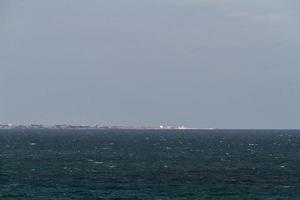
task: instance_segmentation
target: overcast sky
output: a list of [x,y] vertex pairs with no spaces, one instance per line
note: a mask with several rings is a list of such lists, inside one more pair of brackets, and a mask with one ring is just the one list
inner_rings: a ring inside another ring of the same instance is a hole
[[33,123],[52,124],[89,124],[152,125],[169,124],[196,127],[239,128],[300,128],[300,1],[292,0],[128,0],[18,0],[0,0],[0,123],[29,124]]

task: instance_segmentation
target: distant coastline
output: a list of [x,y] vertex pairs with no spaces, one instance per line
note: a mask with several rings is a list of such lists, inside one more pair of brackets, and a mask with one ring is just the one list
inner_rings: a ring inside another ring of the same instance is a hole
[[215,128],[191,128],[183,126],[166,126],[162,125],[158,126],[132,126],[112,125],[114,126],[106,125],[92,125],[94,126],[86,125],[46,125],[38,124],[22,125],[4,124],[0,124],[0,129],[139,129],[148,130],[146,129],[153,130],[196,130],[201,129],[212,130]]

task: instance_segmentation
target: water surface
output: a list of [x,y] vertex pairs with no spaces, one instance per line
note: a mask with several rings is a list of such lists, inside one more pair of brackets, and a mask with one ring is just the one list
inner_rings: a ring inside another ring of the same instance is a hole
[[0,199],[12,199],[87,199],[159,199],[163,200],[172,199],[178,200],[189,199],[300,199],[300,131],[291,130],[168,130],[49,130],[0,130]]

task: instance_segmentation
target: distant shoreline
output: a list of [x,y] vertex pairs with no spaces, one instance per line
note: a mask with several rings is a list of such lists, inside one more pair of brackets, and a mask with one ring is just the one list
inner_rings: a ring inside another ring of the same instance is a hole
[[0,130],[3,129],[7,130],[10,129],[48,129],[61,130],[78,129],[82,129],[87,130],[85,129],[94,130],[122,130],[214,130],[214,128],[190,128],[182,126],[174,127],[176,126],[165,126],[161,125],[157,127],[153,126],[118,126],[98,125],[93,126],[85,125],[54,125],[50,126],[44,125],[34,125],[36,124],[28,125],[15,125],[9,124],[1,125],[0,123]]
[[255,131],[259,130],[264,131],[275,131],[294,130],[296,131],[300,130],[300,128],[193,128],[181,126],[176,127],[172,126],[157,126],[159,127],[151,126],[101,126],[97,125],[93,126],[85,125],[54,125],[50,126],[44,125],[10,125],[12,124],[4,125],[0,124],[0,130],[159,130],[200,130],[205,130],[209,131],[216,130],[233,130],[231,131],[240,130],[244,130],[251,131],[251,130]]

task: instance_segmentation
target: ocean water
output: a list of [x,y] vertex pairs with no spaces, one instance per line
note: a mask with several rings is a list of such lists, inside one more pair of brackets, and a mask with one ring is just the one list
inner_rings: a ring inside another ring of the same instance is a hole
[[215,199],[300,199],[300,131],[291,130],[171,130],[46,130],[0,130],[0,200],[55,199],[65,200],[70,199],[129,199],[153,200]]

